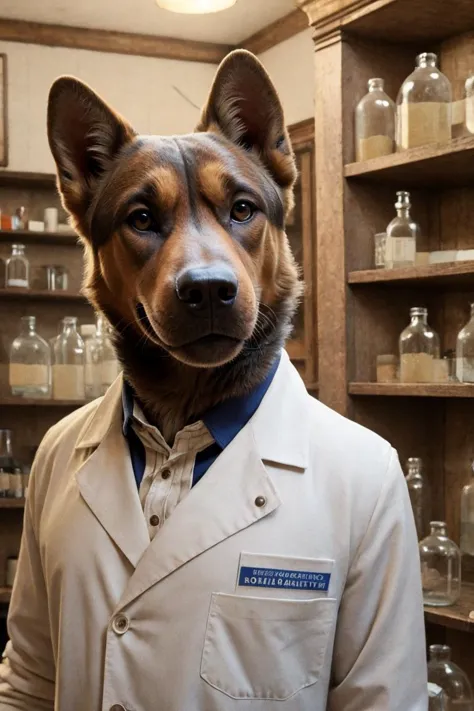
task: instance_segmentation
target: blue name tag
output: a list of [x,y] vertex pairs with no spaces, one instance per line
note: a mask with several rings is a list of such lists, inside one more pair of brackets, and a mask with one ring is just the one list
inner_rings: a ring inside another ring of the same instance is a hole
[[331,574],[300,570],[292,570],[265,568],[241,567],[240,572],[238,585],[247,587],[270,588],[289,588],[327,592],[329,588]]

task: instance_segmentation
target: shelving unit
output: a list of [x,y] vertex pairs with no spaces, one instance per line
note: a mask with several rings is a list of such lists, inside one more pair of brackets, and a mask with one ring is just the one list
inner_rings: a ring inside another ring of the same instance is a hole
[[0,299],[9,300],[44,301],[61,302],[85,302],[86,300],[82,294],[65,291],[53,291],[29,289],[17,288],[0,288]]
[[23,509],[25,504],[25,499],[16,499],[4,498],[6,499],[0,498],[0,509]]
[[[37,232],[26,230],[0,230],[0,243],[7,243],[11,244],[15,242],[19,242],[25,244],[48,245],[55,245],[80,246],[77,235],[67,232]],[[0,185],[1,188],[1,180]]]
[[11,596],[11,588],[5,587],[0,587],[0,604],[7,604],[10,602]]
[[[470,0],[365,0],[336,0],[324,4],[316,0],[300,0],[312,23],[315,43],[315,83],[316,91],[315,138],[317,202],[317,286],[319,342],[319,397],[322,402],[386,438],[398,449],[402,464],[410,456],[422,456],[433,493],[433,519],[446,520],[451,537],[459,542],[460,492],[470,475],[470,464],[474,457],[472,426],[474,415],[474,386],[453,383],[417,385],[376,384],[376,355],[398,353],[398,334],[409,324],[409,308],[417,305],[428,307],[428,320],[441,336],[443,351],[454,348],[457,334],[469,318],[469,304],[474,301],[474,262],[460,262],[392,270],[374,270],[374,234],[384,231],[394,214],[395,192],[410,189],[414,216],[421,225],[422,234],[417,251],[474,249],[474,137],[459,138],[446,144],[426,146],[354,164],[354,111],[371,77],[383,77],[387,93],[394,99],[402,82],[414,68],[416,54],[425,51],[438,52],[442,70],[452,82],[455,100],[461,99],[465,75],[474,64],[474,3]],[[446,642],[452,646],[453,656],[474,680],[473,626],[468,617],[474,606],[470,584],[474,583],[473,560],[463,560],[464,594],[458,605],[444,609],[425,608],[429,642]]]
[[24,407],[59,408],[78,408],[86,404],[89,401],[69,400],[37,399],[33,399],[17,397],[0,397],[0,407]]

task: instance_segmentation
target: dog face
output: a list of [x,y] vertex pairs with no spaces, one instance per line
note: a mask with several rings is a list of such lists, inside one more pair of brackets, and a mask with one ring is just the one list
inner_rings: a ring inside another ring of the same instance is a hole
[[63,202],[86,246],[86,292],[95,307],[104,312],[122,337],[145,341],[189,366],[210,368],[229,362],[247,348],[256,348],[276,330],[286,329],[300,291],[297,271],[284,231],[284,219],[292,204],[292,187],[297,174],[278,96],[263,67],[253,55],[239,50],[226,57],[219,69],[196,133],[177,137],[138,136],[128,123],[105,104],[93,91],[74,78],[62,77],[51,88],[48,111],[48,136],[58,171],[58,182]]

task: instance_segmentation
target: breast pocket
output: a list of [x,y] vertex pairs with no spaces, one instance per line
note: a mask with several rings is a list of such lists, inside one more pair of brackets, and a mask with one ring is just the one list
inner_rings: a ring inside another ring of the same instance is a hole
[[233,698],[286,700],[304,688],[316,683],[324,663],[330,634],[335,620],[337,600],[329,598],[297,600],[246,597],[214,593],[212,597],[201,664],[201,677],[210,685]]

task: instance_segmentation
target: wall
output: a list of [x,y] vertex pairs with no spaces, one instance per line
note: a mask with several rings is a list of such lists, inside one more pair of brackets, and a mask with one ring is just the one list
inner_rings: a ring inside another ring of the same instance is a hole
[[199,63],[121,55],[7,42],[0,42],[0,52],[8,54],[8,66],[9,171],[53,172],[53,163],[46,137],[46,107],[48,92],[53,80],[61,74],[72,74],[88,83],[131,122],[140,133],[155,133],[168,134],[192,131],[199,117],[199,110],[187,102],[173,87],[180,89],[196,106],[201,106],[206,99],[215,70],[212,65]]
[[265,66],[276,86],[283,104],[287,124],[292,124],[314,116],[314,61],[311,29],[308,29],[281,43],[261,54],[259,58]]
[[[13,171],[52,172],[54,168],[47,141],[45,128],[47,95],[53,80],[61,74],[72,74],[87,82],[130,121],[140,133],[174,134],[192,131],[199,116],[199,108],[206,99],[216,67],[206,64],[68,49],[0,41],[0,52],[8,55],[8,104],[9,162],[7,169]],[[309,29],[261,54],[261,59],[272,77],[281,96],[288,125],[313,116],[313,61],[311,33]],[[182,97],[175,88],[183,92],[189,100]]]

